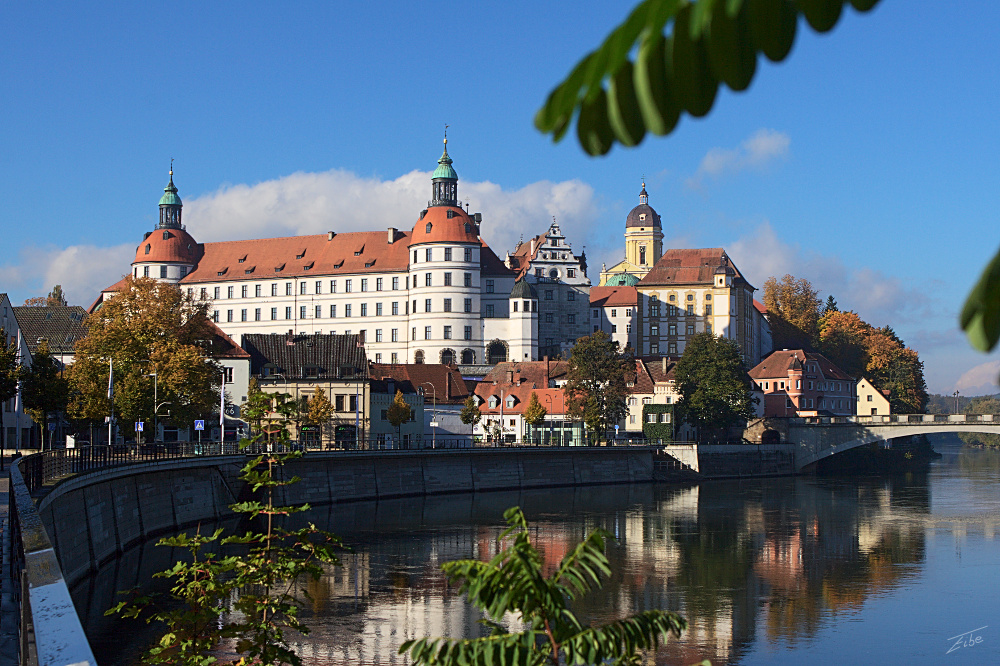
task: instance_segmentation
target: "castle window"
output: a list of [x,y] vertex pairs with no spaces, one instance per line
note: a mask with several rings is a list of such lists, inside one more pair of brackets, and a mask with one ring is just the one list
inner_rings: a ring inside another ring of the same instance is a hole
[[145,249],[145,254],[149,254],[151,250],[151,246],[150,244],[146,244]]
[[471,224],[467,223],[464,224],[465,231],[466,234],[471,234],[472,232]]
[[163,233],[163,240],[167,240],[170,238],[170,234],[169,231],[164,230]]
[[247,257],[247,255],[243,255],[242,257],[238,259],[238,263],[244,263]]
[[426,234],[430,234],[432,229],[432,225],[429,221],[425,226],[425,232]]
[[646,218],[646,214],[644,213],[640,213],[639,218],[640,221],[644,221]]

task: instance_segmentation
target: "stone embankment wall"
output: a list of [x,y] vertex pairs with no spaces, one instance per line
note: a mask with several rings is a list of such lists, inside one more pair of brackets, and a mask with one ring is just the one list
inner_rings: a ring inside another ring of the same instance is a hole
[[[311,454],[288,464],[280,473],[302,477],[299,483],[285,487],[278,504],[308,503],[315,505],[339,502],[431,494],[476,492],[584,485],[652,482],[662,477],[654,468],[654,449],[638,448],[596,448],[423,452],[384,452],[343,455]],[[39,504],[39,512],[58,557],[65,580],[70,587],[133,544],[206,521],[212,521],[232,515],[228,505],[248,497],[246,486],[238,479],[244,456],[137,463],[72,477],[57,485]]]
[[699,445],[697,452],[699,471],[703,478],[711,479],[776,476],[796,474],[797,468],[795,463],[796,447],[790,444],[777,444],[773,445]]

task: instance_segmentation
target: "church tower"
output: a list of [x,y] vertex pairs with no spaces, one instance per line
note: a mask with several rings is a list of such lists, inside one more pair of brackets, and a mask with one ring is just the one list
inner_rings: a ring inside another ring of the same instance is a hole
[[132,264],[133,277],[149,277],[172,283],[176,283],[195,269],[203,253],[203,246],[197,243],[185,230],[182,223],[182,202],[177,189],[173,182],[173,171],[171,163],[170,179],[159,202],[159,221],[152,232],[147,232],[137,249],[135,259]]
[[653,208],[648,205],[648,195],[643,181],[639,199],[639,205],[632,209],[626,219],[625,241],[626,247],[626,261],[642,269],[643,276],[655,264],[662,254],[662,245],[663,235],[659,216]]

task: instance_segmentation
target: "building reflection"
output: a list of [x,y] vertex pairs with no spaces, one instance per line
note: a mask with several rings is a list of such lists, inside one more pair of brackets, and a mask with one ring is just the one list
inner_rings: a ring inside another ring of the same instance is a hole
[[[586,598],[576,610],[586,621],[603,622],[649,608],[673,609],[689,619],[689,631],[648,658],[646,663],[737,663],[759,641],[789,646],[811,639],[827,623],[921,574],[929,534],[949,532],[958,541],[974,531],[992,540],[998,519],[950,520],[932,517],[929,479],[916,473],[897,478],[848,479],[795,478],[707,483],[692,487],[601,488],[404,500],[323,508],[302,519],[324,522],[354,548],[319,580],[305,583],[310,598],[301,616],[313,632],[298,641],[298,652],[308,664],[406,664],[397,649],[404,640],[429,636],[478,636],[481,616],[446,581],[439,567],[445,561],[467,558],[488,559],[498,552],[502,509],[515,504],[524,507],[532,527],[532,540],[546,556],[546,574],[592,529],[601,527],[616,537],[608,549],[614,575],[604,588]],[[74,590],[78,605],[96,609],[108,606],[108,590],[121,589],[135,583],[135,566],[101,572],[85,590]],[[151,556],[149,547],[140,555],[164,569],[170,555]],[[86,611],[88,622],[99,625],[98,611]],[[516,628],[516,618],[505,619]]]

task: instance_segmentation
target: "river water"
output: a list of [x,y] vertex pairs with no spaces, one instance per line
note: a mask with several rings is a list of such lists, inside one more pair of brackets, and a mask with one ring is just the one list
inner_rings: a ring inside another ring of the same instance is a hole
[[[957,439],[940,438],[934,443],[943,456],[926,471],[879,477],[806,477],[710,482],[688,487],[647,485],[450,496],[335,505],[314,510],[309,518],[340,534],[353,549],[319,581],[307,584],[312,597],[302,616],[313,632],[296,643],[306,664],[408,664],[396,651],[403,640],[430,635],[477,636],[479,614],[447,587],[438,566],[444,561],[470,557],[487,558],[495,553],[505,507],[521,505],[533,528],[533,539],[553,565],[590,530],[602,526],[617,537],[608,550],[614,574],[604,587],[576,607],[586,619],[600,623],[648,608],[672,609],[687,617],[689,630],[647,661],[658,664],[690,664],[706,658],[714,664],[1000,663],[1000,452],[961,446]],[[173,555],[150,545],[73,592],[101,664],[128,663],[148,634],[135,623],[108,622],[98,612],[109,604],[111,591],[132,585],[138,559],[165,565]]]

